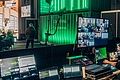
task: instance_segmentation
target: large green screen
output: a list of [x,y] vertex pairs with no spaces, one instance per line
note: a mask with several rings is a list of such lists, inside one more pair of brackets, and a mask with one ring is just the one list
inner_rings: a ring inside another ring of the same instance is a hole
[[[81,10],[84,9],[89,9],[90,5],[90,0],[52,0],[50,7],[50,11],[53,12],[57,12],[62,9],[65,8],[66,8],[66,11]],[[40,13],[48,13],[49,10],[49,6],[47,2],[46,4],[46,0],[40,0]]]
[[[65,14],[60,17],[60,21],[58,27],[57,25],[57,30],[55,34],[50,36],[49,37],[48,41],[49,43],[60,44],[74,44],[76,39],[77,31],[77,19],[78,13],[73,13],[75,14],[70,13],[72,14]],[[44,15],[46,16],[41,16],[39,20],[40,20],[39,25],[40,25],[39,30],[39,37],[40,41],[43,41],[44,42],[46,37],[45,36],[46,31],[47,33],[48,27],[48,17],[49,19],[48,15]],[[56,28],[56,26],[57,20],[59,16],[57,15],[51,15],[50,17],[50,21],[49,25],[50,23],[49,27],[49,31],[51,34],[55,32]],[[90,14],[92,13],[88,12],[83,12],[78,14],[82,14],[84,16],[90,17]]]

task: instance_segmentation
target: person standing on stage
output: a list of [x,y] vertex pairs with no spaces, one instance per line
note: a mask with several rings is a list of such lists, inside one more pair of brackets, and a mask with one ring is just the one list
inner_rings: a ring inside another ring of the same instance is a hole
[[30,43],[31,43],[31,48],[35,47],[34,46],[34,40],[36,31],[35,28],[31,22],[25,32],[26,36],[26,48],[28,48]]

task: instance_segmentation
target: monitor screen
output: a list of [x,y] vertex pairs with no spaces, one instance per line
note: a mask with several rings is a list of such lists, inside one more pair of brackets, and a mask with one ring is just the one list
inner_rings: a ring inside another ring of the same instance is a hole
[[33,56],[29,55],[31,56],[26,56],[18,57],[19,65],[21,67],[31,65],[35,64],[35,60]]
[[82,47],[95,46],[107,45],[108,34],[109,20],[103,19],[89,18],[78,17],[78,26],[77,30],[78,28],[77,39],[78,47]]
[[96,57],[95,55],[96,59],[96,60],[100,60],[106,58],[107,58],[107,54],[106,47],[104,47],[96,49]]
[[1,66],[0,64],[1,68],[1,75],[2,77],[5,76],[11,75],[11,73],[13,70],[13,68],[19,67],[18,61],[17,57],[13,57],[15,58],[11,58],[1,59]]
[[31,6],[29,5],[25,6],[22,6],[21,9],[21,17],[30,17],[31,15]]
[[18,61],[20,69],[20,73],[28,71],[29,66],[34,65],[35,65],[35,60],[33,56],[34,55],[28,55],[30,56],[26,56],[18,57]]
[[1,66],[0,64],[1,68],[1,77],[11,75],[11,74],[14,70],[15,71],[21,70],[18,72],[22,72],[20,73],[28,71],[29,66],[34,65],[35,65],[35,62],[34,55],[28,55],[26,56],[16,57],[1,59],[0,63],[1,61]]

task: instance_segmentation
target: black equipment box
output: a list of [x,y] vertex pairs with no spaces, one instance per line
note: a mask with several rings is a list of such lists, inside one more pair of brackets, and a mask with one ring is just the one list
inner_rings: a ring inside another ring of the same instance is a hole
[[84,56],[82,56],[82,57],[78,59],[74,59],[73,62],[73,63],[78,64],[80,64],[86,66],[93,64],[93,63],[88,57]]
[[87,78],[92,78],[90,79],[96,80],[107,76],[112,74],[112,71],[110,67],[106,67],[99,65],[94,64],[92,65],[86,66],[86,72]]

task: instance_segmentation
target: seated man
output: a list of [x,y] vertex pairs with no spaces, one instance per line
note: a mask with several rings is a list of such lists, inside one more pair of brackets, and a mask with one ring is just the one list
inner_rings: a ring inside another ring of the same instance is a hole
[[110,64],[115,67],[116,67],[117,61],[116,62],[110,61],[106,59],[102,61],[104,62],[102,63],[106,64]]
[[105,59],[103,59],[103,63],[106,64],[110,64],[115,67],[119,69],[120,69],[120,62],[118,56],[119,58],[120,52],[120,44],[117,44],[117,52],[113,52],[108,54],[107,56],[109,57]]
[[6,37],[4,38],[3,42],[5,42],[5,46],[8,47],[6,46],[11,47],[11,45],[14,45],[14,37],[12,31],[9,30],[7,33]]

